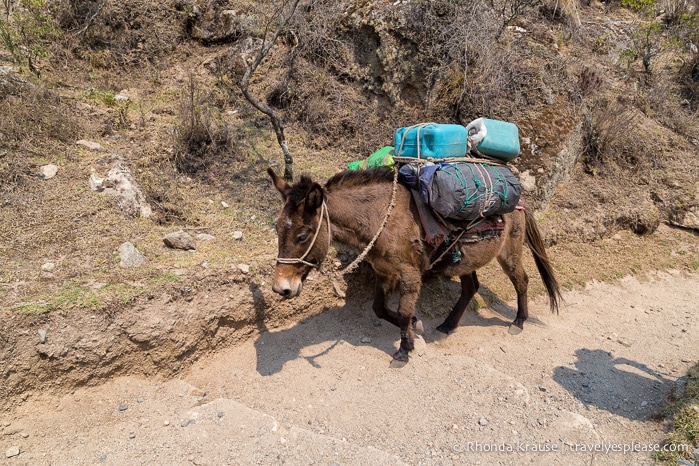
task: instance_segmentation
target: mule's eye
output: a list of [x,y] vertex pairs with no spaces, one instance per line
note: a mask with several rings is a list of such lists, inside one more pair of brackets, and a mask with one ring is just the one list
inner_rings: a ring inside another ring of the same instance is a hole
[[310,235],[310,231],[305,231],[303,232],[297,236],[296,241],[299,243],[301,243],[307,240]]

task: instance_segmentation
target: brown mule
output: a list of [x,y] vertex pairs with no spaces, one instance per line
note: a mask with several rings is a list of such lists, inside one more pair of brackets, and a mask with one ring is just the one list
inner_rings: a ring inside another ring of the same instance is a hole
[[[384,169],[341,172],[329,179],[324,187],[304,175],[292,186],[280,178],[271,169],[267,169],[274,185],[282,196],[284,203],[276,222],[278,238],[278,258],[274,276],[273,290],[286,298],[298,296],[302,290],[303,282],[313,267],[318,267],[327,255],[331,240],[362,251],[368,245],[382,225],[391,197],[394,176],[392,170]],[[383,230],[365,258],[377,275],[373,308],[377,316],[399,327],[401,332],[400,348],[392,357],[406,363],[414,346],[413,319],[415,306],[433,249],[424,241],[415,204],[408,189],[398,184],[394,208]],[[462,288],[461,296],[443,323],[436,328],[447,335],[456,328],[469,302],[480,286],[475,271],[496,258],[517,291],[517,315],[511,326],[511,333],[519,333],[528,317],[527,289],[528,278],[522,263],[523,243],[528,244],[548,293],[552,312],[557,311],[561,294],[539,232],[531,213],[525,210],[517,210],[504,215],[506,226],[500,235],[472,243],[465,243],[461,249],[461,262],[440,271],[441,275],[460,276]],[[387,308],[387,299],[397,287],[399,292],[398,311]]]

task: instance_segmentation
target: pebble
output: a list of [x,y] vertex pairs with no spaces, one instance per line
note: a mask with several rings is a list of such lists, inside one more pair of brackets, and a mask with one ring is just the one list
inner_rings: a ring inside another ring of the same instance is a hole
[[132,432],[132,433],[129,434],[129,439],[134,439],[136,436],[136,434]]
[[220,411],[222,412],[218,412],[217,415],[218,418],[222,418],[224,416],[224,412]]
[[372,341],[373,340],[369,337],[364,337],[362,338],[361,339],[361,343],[371,343]]
[[185,427],[191,424],[195,424],[195,420],[191,419],[186,419],[182,421],[181,426],[181,427]]
[[480,418],[480,420],[478,422],[479,425],[482,426],[486,426],[488,424],[488,420],[485,418]]
[[6,457],[9,458],[16,456],[18,456],[20,453],[19,447],[17,446],[12,446],[6,450]]
[[170,424],[171,423],[167,420],[165,420],[163,424],[165,426],[169,426]]
[[42,271],[49,272],[53,271],[55,268],[55,263],[51,262],[47,262],[41,265],[41,267]]
[[41,167],[40,168],[40,172],[44,180],[45,179],[50,179],[56,176],[58,169],[57,165],[52,164],[48,164],[50,165],[45,165]]
[[223,209],[225,209],[229,208],[229,204],[224,201],[221,201],[221,205]]
[[244,274],[248,274],[250,270],[250,266],[246,264],[241,264],[243,263],[239,264],[238,263],[237,268]]
[[40,343],[42,343],[42,344],[46,342],[47,331],[44,329],[40,329],[39,328],[38,333],[40,339]]
[[20,436],[23,438],[28,438],[29,436],[29,434],[25,432],[21,432],[23,433],[20,433]]
[[125,404],[120,404],[118,408],[119,411],[124,411],[128,409],[128,406]]
[[234,231],[232,234],[233,239],[236,240],[241,240],[243,237],[243,232],[241,231]]

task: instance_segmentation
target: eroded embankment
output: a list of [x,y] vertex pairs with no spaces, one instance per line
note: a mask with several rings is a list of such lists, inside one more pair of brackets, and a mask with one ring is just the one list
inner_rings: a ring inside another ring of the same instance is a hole
[[300,320],[338,304],[332,293],[323,292],[330,289],[325,277],[317,275],[315,280],[307,282],[305,294],[294,300],[282,302],[262,280],[259,284],[252,280],[230,280],[224,277],[210,277],[191,286],[173,286],[125,305],[114,305],[103,311],[75,310],[65,313],[54,312],[41,315],[27,315],[7,313],[0,315],[0,379],[0,408],[5,409],[31,397],[33,392],[63,393],[77,387],[97,384],[109,377],[125,374],[139,375],[151,378],[169,378],[181,372],[208,352],[238,344],[256,333]]

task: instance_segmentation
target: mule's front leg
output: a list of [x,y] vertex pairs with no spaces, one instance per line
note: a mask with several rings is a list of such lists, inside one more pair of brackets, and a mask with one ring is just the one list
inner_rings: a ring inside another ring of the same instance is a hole
[[414,349],[414,343],[413,320],[415,307],[419,294],[421,283],[421,278],[419,272],[407,276],[404,275],[400,285],[400,297],[398,313],[398,319],[401,332],[401,340],[399,349],[393,355],[394,359],[401,362],[408,362],[409,358],[409,352]]

